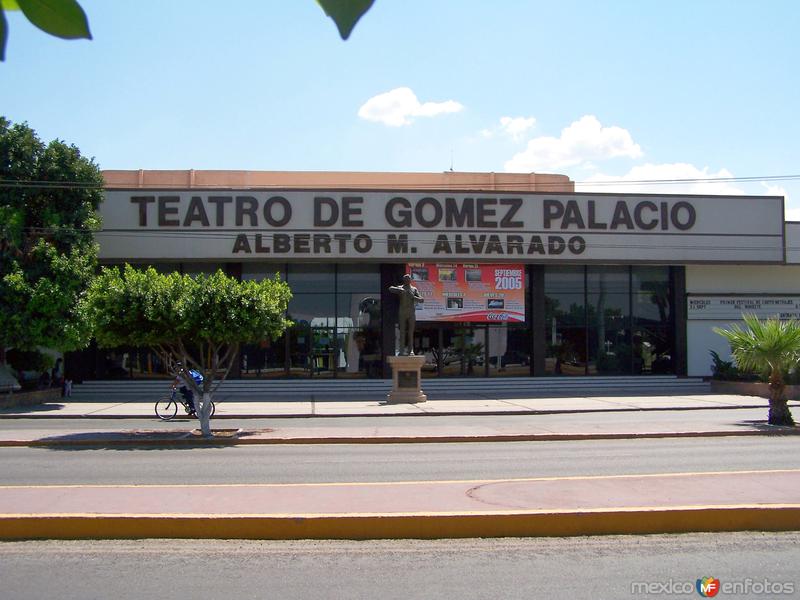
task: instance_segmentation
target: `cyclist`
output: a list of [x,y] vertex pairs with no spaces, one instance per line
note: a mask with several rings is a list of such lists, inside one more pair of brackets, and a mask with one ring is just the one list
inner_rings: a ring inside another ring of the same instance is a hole
[[187,370],[183,367],[181,363],[177,363],[178,371],[173,386],[180,385],[179,391],[180,391],[185,400],[187,414],[191,416],[195,416],[194,394],[188,386],[189,378],[193,379],[195,383],[198,387],[202,385],[204,378],[199,372],[193,369]]

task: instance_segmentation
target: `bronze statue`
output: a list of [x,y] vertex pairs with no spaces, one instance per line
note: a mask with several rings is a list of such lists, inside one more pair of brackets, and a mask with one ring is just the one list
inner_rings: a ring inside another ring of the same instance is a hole
[[416,319],[415,312],[415,308],[416,304],[425,302],[419,291],[415,286],[411,285],[412,277],[408,274],[403,275],[403,284],[396,286],[389,286],[389,292],[400,295],[399,302],[399,326],[401,354],[412,356],[414,355],[413,342]]

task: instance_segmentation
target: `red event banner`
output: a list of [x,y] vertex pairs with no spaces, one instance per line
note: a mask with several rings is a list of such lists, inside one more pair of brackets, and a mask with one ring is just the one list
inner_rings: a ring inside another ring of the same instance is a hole
[[417,287],[425,301],[417,305],[416,318],[422,321],[501,322],[525,322],[524,266],[510,264],[409,263],[406,270],[412,277],[413,285]]

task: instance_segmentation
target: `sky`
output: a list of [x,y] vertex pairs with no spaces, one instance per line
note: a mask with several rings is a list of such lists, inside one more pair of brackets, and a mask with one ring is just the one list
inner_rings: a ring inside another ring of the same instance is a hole
[[[48,36],[27,22],[19,12],[7,13],[9,29],[5,63],[0,63],[0,114],[14,122],[26,121],[45,140],[57,138],[73,143],[105,169],[227,169],[313,171],[532,172],[569,174],[579,191],[596,192],[785,195],[788,220],[800,220],[800,34],[800,2],[777,0],[571,1],[377,0],[345,42],[315,0],[239,0],[230,3],[199,0],[79,0],[87,14],[94,40],[65,41]],[[728,181],[667,183],[686,179],[724,179]]]

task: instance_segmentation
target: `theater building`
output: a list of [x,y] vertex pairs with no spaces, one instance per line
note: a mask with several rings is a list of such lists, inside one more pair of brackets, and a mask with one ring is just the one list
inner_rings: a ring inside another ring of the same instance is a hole
[[[162,272],[210,273],[220,269],[243,280],[282,276],[294,292],[288,312],[294,324],[282,337],[243,348],[233,378],[386,378],[386,357],[397,350],[396,300],[387,290],[409,272],[426,301],[418,306],[415,348],[426,357],[423,377],[515,377],[619,375],[710,375],[710,349],[727,356],[726,344],[711,328],[740,320],[742,312],[800,317],[800,224],[784,222],[783,197],[611,194],[575,193],[573,183],[563,175],[472,173],[362,173],[211,171],[106,171],[107,195],[101,207],[103,227],[97,236],[102,264],[151,265]],[[163,377],[157,358],[143,347],[88,351],[80,379]]]

